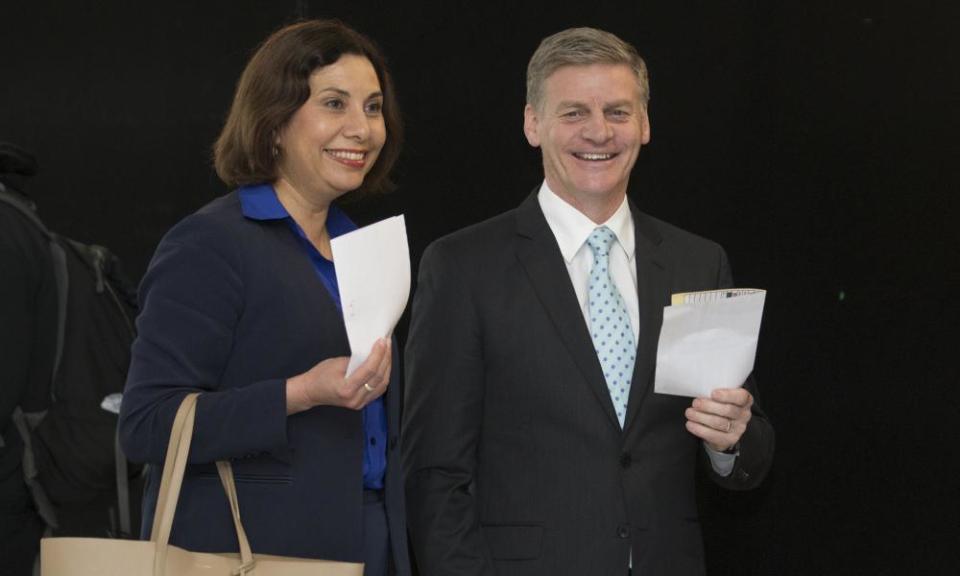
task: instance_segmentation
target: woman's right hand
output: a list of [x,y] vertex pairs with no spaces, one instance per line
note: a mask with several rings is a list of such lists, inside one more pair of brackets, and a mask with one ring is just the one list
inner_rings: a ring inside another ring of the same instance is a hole
[[392,360],[390,339],[380,339],[374,345],[369,356],[349,377],[344,377],[349,361],[349,357],[330,358],[322,361],[306,372],[287,380],[287,415],[300,412],[319,405],[339,406],[355,410],[361,409],[384,393],[389,383]]

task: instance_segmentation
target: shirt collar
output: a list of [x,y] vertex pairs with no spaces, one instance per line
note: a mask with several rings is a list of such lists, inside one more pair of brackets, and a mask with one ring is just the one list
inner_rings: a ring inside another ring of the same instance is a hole
[[633,260],[635,248],[634,226],[626,196],[618,208],[608,220],[599,225],[555,194],[544,181],[538,193],[538,201],[546,219],[557,240],[563,258],[570,263],[597,226],[607,226],[615,235],[629,262]]
[[[259,184],[240,187],[238,191],[242,212],[245,217],[256,220],[276,220],[290,218],[289,213],[278,199],[274,187],[269,184]],[[356,229],[358,227],[336,205],[331,204],[327,216],[326,227],[331,239]]]

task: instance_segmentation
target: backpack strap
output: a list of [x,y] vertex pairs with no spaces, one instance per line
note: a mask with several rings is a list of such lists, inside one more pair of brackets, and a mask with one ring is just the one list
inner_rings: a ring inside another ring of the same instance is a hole
[[53,235],[46,227],[39,218],[36,213],[36,208],[34,204],[26,198],[14,192],[8,191],[7,187],[0,181],[0,201],[4,201],[20,211],[26,217],[42,232],[45,237],[51,239]]
[[119,533],[120,537],[129,539],[133,537],[131,523],[129,476],[127,460],[120,446],[119,435],[119,427],[115,436],[115,444],[114,448],[115,460],[115,471],[116,475]]
[[56,346],[50,387],[52,400],[56,401],[55,383],[62,357],[65,335],[69,281],[65,252],[56,235],[50,231],[37,216],[35,206],[30,202],[21,196],[8,192],[5,186],[0,182],[0,200],[12,206],[20,212],[47,238],[51,256],[57,292],[58,305]]
[[31,435],[29,430],[32,426],[30,415],[25,414],[18,405],[12,415],[12,421],[23,439],[24,445],[22,460],[24,480],[30,492],[39,515],[49,527],[55,528],[59,526],[54,506],[43,488],[37,479],[38,471],[34,454]]
[[57,324],[56,345],[50,390],[52,401],[57,401],[55,384],[61,362],[63,352],[66,328],[69,281],[66,259],[66,254],[63,248],[55,239],[51,239],[49,246],[53,265],[55,280],[57,287],[57,295],[58,317]]

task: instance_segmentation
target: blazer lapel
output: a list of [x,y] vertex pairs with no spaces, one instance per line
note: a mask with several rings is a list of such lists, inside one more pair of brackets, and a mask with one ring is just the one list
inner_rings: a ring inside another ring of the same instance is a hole
[[634,222],[635,236],[635,260],[636,264],[639,312],[639,333],[636,360],[628,402],[624,429],[627,430],[635,419],[642,403],[649,393],[655,372],[658,343],[663,314],[663,307],[669,303],[665,299],[670,289],[670,272],[658,257],[658,248],[662,238],[647,216],[638,210],[631,201],[630,206]]
[[556,240],[546,221],[539,206],[535,192],[517,209],[518,239],[516,250],[519,261],[524,268],[540,300],[553,322],[557,332],[586,382],[602,406],[611,424],[619,430],[619,425],[596,352]]

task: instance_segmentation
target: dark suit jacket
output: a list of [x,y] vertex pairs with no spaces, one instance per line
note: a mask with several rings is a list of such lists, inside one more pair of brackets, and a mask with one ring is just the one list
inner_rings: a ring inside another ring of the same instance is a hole
[[[404,452],[410,531],[416,560],[423,575],[625,575],[631,551],[634,573],[646,576],[703,574],[703,555],[694,490],[695,460],[704,455],[700,441],[685,430],[684,411],[691,399],[652,393],[661,314],[672,293],[732,286],[726,255],[718,245],[656,220],[631,206],[636,232],[636,255],[640,319],[638,352],[624,430],[620,430],[595,351],[557,244],[534,195],[516,209],[436,241],[423,255],[407,347]],[[773,430],[756,405],[732,474],[716,481],[731,488],[751,488],[764,477],[773,455]]]
[[[190,458],[170,541],[174,544],[198,551],[230,551],[238,548],[229,510],[213,461],[232,458],[244,526],[254,552],[362,562],[362,459],[364,438],[361,412],[335,407],[319,407],[287,417],[284,380],[309,369],[322,359],[350,354],[342,317],[287,223],[282,220],[261,221],[244,218],[236,192],[217,199],[173,228],[161,242],[141,285],[142,311],[120,418],[122,449],[133,460],[162,464],[175,411],[187,392],[201,390]],[[388,437],[385,495],[395,563],[400,574],[408,574],[403,493],[398,444],[399,396],[398,371],[394,371],[387,399]],[[144,535],[149,533],[159,484],[160,466],[153,466],[144,506]]]

